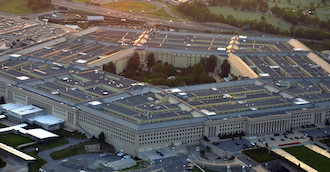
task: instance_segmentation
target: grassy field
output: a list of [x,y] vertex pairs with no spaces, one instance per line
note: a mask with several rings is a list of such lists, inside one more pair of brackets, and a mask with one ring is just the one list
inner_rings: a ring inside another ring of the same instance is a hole
[[49,9],[38,10],[34,12],[28,8],[27,4],[27,0],[0,0],[0,10],[1,12],[17,14],[27,14],[36,13],[49,10]]
[[29,168],[29,171],[32,172],[39,172],[39,168],[46,163],[47,163],[46,161],[38,156],[38,152],[35,151],[29,152],[24,151],[24,152],[37,159],[37,161],[36,162],[31,164]]
[[24,14],[31,13],[27,6],[27,0],[3,0],[1,1],[0,2],[0,11],[3,12],[7,13]]
[[278,159],[279,157],[278,155],[271,151],[269,153],[267,148],[255,148],[257,149],[245,150],[244,149],[243,153],[254,159],[259,162],[266,162],[271,160]]
[[160,18],[165,19],[177,19],[167,14],[165,10],[162,8],[162,9],[152,12],[148,13],[148,12],[146,13],[148,16]]
[[68,157],[75,155],[87,153],[86,152],[84,148],[84,144],[79,144],[77,145],[68,147],[68,148],[57,151],[50,154],[50,157],[55,160],[57,160]]
[[[283,7],[288,8],[286,7],[296,9],[299,5],[300,9],[309,9],[310,7],[310,3],[314,3],[314,5],[317,9],[318,5],[319,5],[323,7],[324,6],[321,2],[321,0],[291,0],[291,2],[289,5],[288,0],[276,0],[276,4],[274,1],[275,0],[268,0],[268,2],[269,8],[270,8],[276,5],[280,7],[281,8]],[[326,4],[329,5],[329,4],[330,3]]]
[[144,2],[130,1],[121,1],[117,2],[111,2],[103,5],[101,5],[105,7],[119,10],[128,11],[132,10],[132,12],[141,12],[142,10],[146,11],[155,10],[157,7],[155,5],[148,3]]
[[284,150],[296,157],[298,159],[312,167],[320,172],[326,172],[329,170],[327,164],[330,164],[330,159],[326,158],[326,157],[311,150],[303,146],[299,146],[295,147],[291,147],[282,149]]
[[179,17],[192,21],[194,21],[194,18],[193,18],[189,16],[187,16],[174,8],[172,6],[168,6],[172,13]]
[[320,20],[328,20],[330,17],[330,5],[329,0],[326,6],[320,1],[322,0],[291,0],[291,1],[290,5],[287,0],[280,0],[275,2],[272,0],[268,0],[269,9],[274,6],[276,5],[281,8],[285,7],[283,8],[298,10],[298,9],[309,10],[311,7],[310,3],[314,3],[314,7],[316,8],[316,13]]
[[317,8],[316,13],[320,20],[325,20],[325,21],[329,19],[330,19],[330,7],[328,6],[329,7],[318,9]]
[[13,147],[17,147],[19,145],[27,143],[34,141],[33,140],[26,137],[24,137],[20,135],[11,133],[6,133],[8,134],[1,134],[0,137],[0,142],[4,143],[5,144]]
[[217,15],[222,15],[226,18],[228,15],[232,15],[234,18],[244,20],[255,20],[260,21],[262,16],[266,16],[265,17],[266,22],[271,24],[275,26],[276,27],[280,27],[281,31],[289,30],[289,29],[291,26],[291,24],[285,21],[272,16],[263,15],[262,13],[252,12],[251,12],[236,10],[232,8],[228,7],[223,7],[213,6],[208,9],[213,13]]

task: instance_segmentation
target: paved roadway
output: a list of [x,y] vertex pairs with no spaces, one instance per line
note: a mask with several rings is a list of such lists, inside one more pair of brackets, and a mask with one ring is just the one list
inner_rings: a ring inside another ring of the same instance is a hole
[[[135,19],[135,18],[140,21],[146,21],[149,25],[154,26],[155,24],[159,24],[166,25],[174,27],[180,27],[184,29],[193,29],[203,31],[207,30],[214,31],[232,31],[234,27],[216,26],[209,26],[201,24],[202,23],[187,21],[171,21],[169,20],[156,18],[140,14],[134,14],[127,12],[108,8],[97,6],[79,2],[62,0],[52,0],[52,3],[55,5],[67,7],[67,8],[83,10],[95,13],[106,16],[119,17],[130,19]],[[170,10],[165,4],[165,11],[169,12]],[[169,15],[175,15],[170,12]]]
[[66,171],[70,171],[72,170],[68,168],[60,165],[62,162],[62,160],[53,160],[50,156],[51,153],[59,150],[64,149],[70,146],[78,144],[82,142],[84,142],[88,140],[89,139],[79,139],[79,140],[71,138],[67,138],[67,139],[69,142],[68,144],[43,151],[39,153],[38,152],[38,156],[47,161],[48,162],[41,167],[47,171],[54,171],[52,172],[59,171],[57,172]]

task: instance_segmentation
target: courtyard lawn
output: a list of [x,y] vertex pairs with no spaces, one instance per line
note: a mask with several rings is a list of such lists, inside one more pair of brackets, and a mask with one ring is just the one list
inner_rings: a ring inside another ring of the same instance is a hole
[[265,162],[277,159],[280,157],[275,153],[271,151],[270,151],[266,148],[255,148],[257,149],[244,150],[243,153],[254,159],[259,162]]
[[141,12],[143,9],[146,13],[146,11],[154,10],[158,8],[154,5],[150,3],[134,1],[120,1],[118,2],[112,2],[102,5],[104,7],[120,10],[127,11],[137,12]]
[[39,170],[43,164],[44,166],[44,164],[48,162],[38,156],[38,152],[35,151],[29,152],[24,151],[24,152],[37,159],[37,161],[36,162],[31,164],[29,168],[29,171],[32,172],[39,172]]
[[304,146],[299,146],[295,147],[291,147],[282,149],[291,154],[301,161],[307,164],[320,172],[325,172],[329,171],[327,164],[329,165],[330,163],[330,159],[329,159],[324,156],[313,151],[309,149]]
[[226,19],[228,15],[231,15],[235,18],[239,20],[255,20],[260,21],[262,16],[264,16],[266,21],[266,22],[271,24],[275,27],[279,27],[281,31],[289,30],[291,26],[291,24],[283,20],[277,18],[273,16],[263,15],[265,14],[254,12],[243,11],[232,9],[234,8],[226,7],[212,6],[207,8],[214,14],[219,15],[223,15]]
[[86,153],[85,149],[84,148],[84,144],[79,144],[77,145],[71,146],[67,148],[54,152],[51,153],[50,156],[52,159],[57,160],[68,157],[80,154],[82,154]]
[[0,142],[13,147],[17,147],[19,145],[31,142],[33,142],[33,140],[23,136],[16,134],[10,133],[6,133],[8,134],[0,134]]

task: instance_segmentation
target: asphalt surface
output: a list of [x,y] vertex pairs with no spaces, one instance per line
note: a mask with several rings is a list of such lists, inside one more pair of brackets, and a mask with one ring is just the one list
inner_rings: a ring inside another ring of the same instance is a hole
[[48,162],[41,167],[47,171],[60,172],[69,171],[67,172],[71,171],[71,169],[60,165],[63,161],[61,160],[53,160],[50,156],[51,153],[59,150],[64,149],[71,146],[87,141],[89,139],[79,139],[79,140],[71,138],[67,138],[67,139],[69,142],[68,144],[51,149],[46,150],[39,153],[38,152],[38,156],[47,161]]

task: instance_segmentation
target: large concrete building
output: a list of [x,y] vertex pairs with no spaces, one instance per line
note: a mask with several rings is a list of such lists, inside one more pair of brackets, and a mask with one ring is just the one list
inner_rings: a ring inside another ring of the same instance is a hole
[[[294,50],[296,41],[284,38],[272,38],[268,40],[264,38],[250,38],[225,35],[197,34],[186,35],[179,33],[146,31],[140,30],[108,28],[101,27],[87,30],[67,38],[62,38],[24,49],[13,54],[3,56],[0,71],[0,95],[5,97],[6,102],[15,102],[25,105],[33,105],[43,109],[53,116],[65,120],[65,127],[81,131],[89,135],[98,136],[101,132],[105,133],[106,141],[114,145],[117,150],[123,149],[127,153],[135,155],[147,150],[181,144],[192,145],[199,143],[203,136],[211,138],[230,134],[243,133],[250,135],[279,132],[284,132],[290,129],[313,124],[322,126],[330,117],[330,80],[327,69],[329,64],[309,50],[300,48],[298,53]],[[119,73],[126,68],[126,61],[133,52],[138,52],[141,56],[141,61],[150,52],[155,53],[156,59],[180,67],[188,67],[213,54],[221,60],[228,59],[233,67],[233,72],[253,79],[163,89],[116,75],[102,71],[98,66],[109,61],[115,61]],[[230,44],[230,41],[238,45],[237,41],[241,41],[238,48]]]

